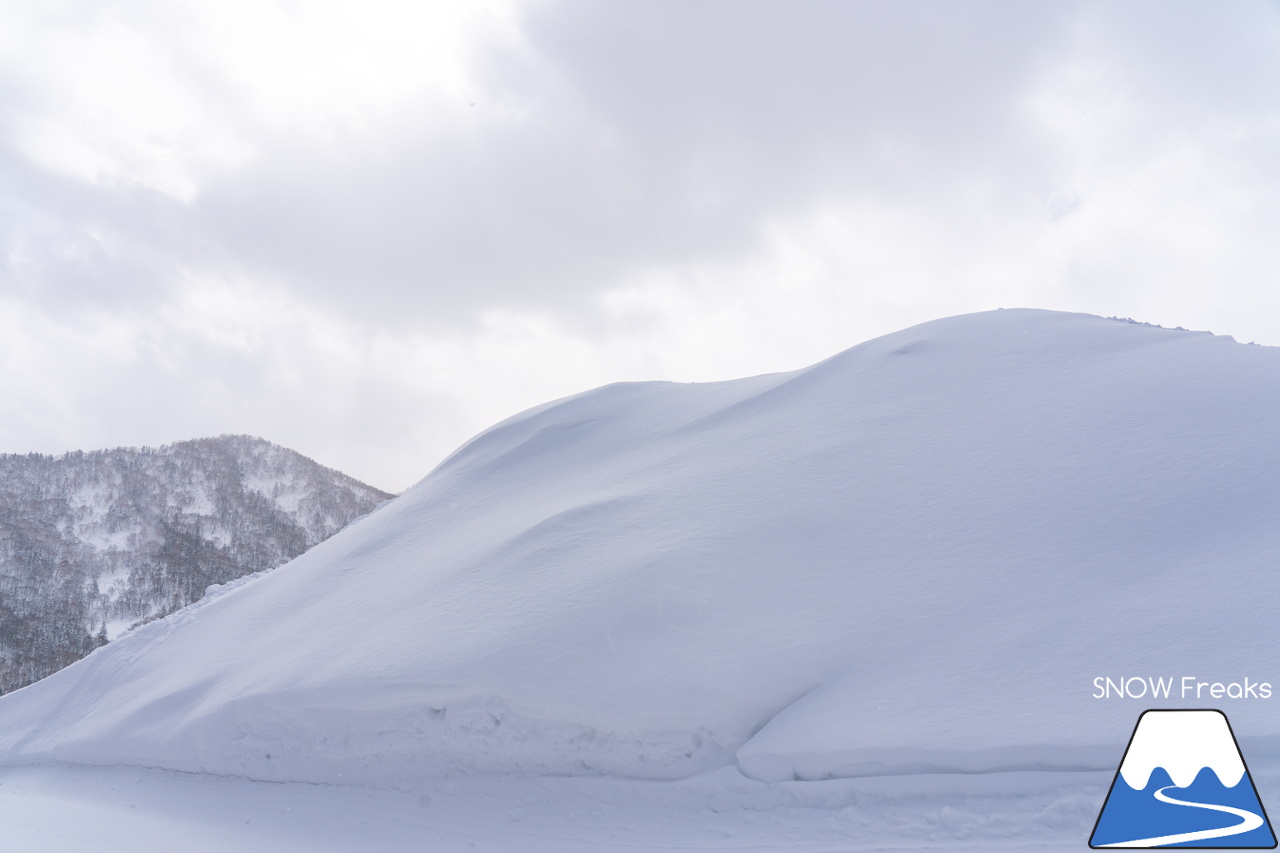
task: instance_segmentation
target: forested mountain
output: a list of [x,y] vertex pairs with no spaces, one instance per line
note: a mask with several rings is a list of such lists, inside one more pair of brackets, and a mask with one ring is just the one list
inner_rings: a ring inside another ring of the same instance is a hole
[[61,455],[0,455],[0,694],[24,686],[70,664],[134,624],[163,616],[199,599],[208,586],[281,565],[331,535],[392,496],[287,449],[249,436],[223,436],[152,448],[123,448]]

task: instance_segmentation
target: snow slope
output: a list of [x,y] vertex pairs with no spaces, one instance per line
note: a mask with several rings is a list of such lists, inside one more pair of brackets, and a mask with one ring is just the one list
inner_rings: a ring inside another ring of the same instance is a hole
[[[271,779],[389,784],[475,770],[677,778],[729,765],[760,781],[958,770],[1115,768],[1141,702],[1093,699],[1093,678],[1154,675],[1280,682],[1274,667],[1271,585],[1280,538],[1280,350],[1240,345],[1228,338],[1041,310],[1005,310],[939,320],[865,343],[805,370],[716,384],[632,383],[608,386],[519,414],[474,438],[409,492],[273,573],[228,588],[0,701],[0,763],[63,761],[134,764]],[[1226,708],[1238,733],[1280,736],[1276,701],[1244,699]]]

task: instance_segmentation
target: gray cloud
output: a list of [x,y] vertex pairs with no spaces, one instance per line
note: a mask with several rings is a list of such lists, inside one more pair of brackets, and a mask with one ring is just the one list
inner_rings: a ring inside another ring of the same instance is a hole
[[482,64],[471,117],[456,117],[473,132],[404,117],[390,138],[352,141],[344,157],[287,151],[290,139],[257,169],[213,191],[199,212],[208,231],[219,234],[237,258],[252,258],[343,301],[355,292],[367,310],[427,324],[457,321],[494,304],[564,309],[639,269],[674,266],[741,253],[757,243],[763,223],[804,209],[817,198],[929,191],[938,170],[994,168],[1019,155],[1008,137],[1015,129],[1008,107],[1046,47],[1059,40],[1061,11],[1003,4],[1001,26],[992,28],[989,16],[948,3],[870,5],[754,3],[587,4],[537,7],[524,22],[528,53],[494,55]]
[[957,180],[979,175],[1013,189],[1048,182],[1018,107],[1029,85],[1071,57],[1073,29],[1092,26],[1138,97],[1159,106],[1161,131],[1267,101],[1276,60],[1267,40],[1243,32],[1238,18],[1190,5],[1128,4],[1115,13],[1089,4],[756,2],[562,3],[531,7],[521,22],[525,45],[478,57],[471,102],[441,106],[426,99],[364,129],[333,121],[323,139],[310,127],[268,128],[238,109],[216,71],[171,53],[206,107],[221,120],[236,122],[257,151],[248,164],[212,176],[189,206],[134,187],[91,187],[34,173],[22,161],[8,161],[26,223],[45,221],[23,240],[31,280],[75,298],[126,299],[153,292],[180,269],[203,268],[271,279],[374,323],[454,327],[495,306],[564,310],[637,270],[739,255],[757,245],[764,223],[802,213],[818,200],[883,197],[928,204]]
[[[922,183],[916,171],[961,163],[978,168],[1008,154],[1009,104],[1044,45],[1055,41],[1061,11],[1005,4],[973,8],[946,3],[869,5],[756,3],[561,4],[534,8],[524,23],[528,48],[480,58],[474,100],[440,114],[430,102],[416,113],[413,104],[369,133],[335,124],[332,139],[259,127],[221,102],[228,97],[209,72],[191,74],[193,89],[223,117],[242,122],[259,153],[248,166],[215,177],[190,206],[110,186],[47,207],[70,230],[63,243],[90,229],[112,235],[116,258],[95,257],[99,270],[125,263],[134,246],[153,257],[162,277],[175,265],[234,266],[247,274],[262,273],[381,322],[457,323],[493,305],[562,306],[605,288],[634,267],[677,265],[738,252],[757,239],[762,220],[802,208],[816,196],[899,191]],[[79,277],[68,260],[57,278],[71,286]],[[121,269],[112,281],[137,281],[138,269]],[[34,184],[27,193],[60,199]]]

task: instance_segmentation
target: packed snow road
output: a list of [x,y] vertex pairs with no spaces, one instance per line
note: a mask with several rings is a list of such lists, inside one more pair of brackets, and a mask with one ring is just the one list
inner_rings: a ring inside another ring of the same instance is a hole
[[0,768],[0,817],[5,849],[33,853],[172,853],[173,849],[202,853],[390,853],[430,851],[506,851],[571,853],[674,850],[843,852],[848,851],[945,849],[950,851],[1077,850],[1083,847],[1109,781],[1106,773],[1045,773],[945,774],[771,784],[756,783],[729,769],[679,782],[649,782],[596,777],[520,778],[477,775],[439,780],[427,789],[391,790],[293,783],[263,783],[234,778],[134,768],[38,765]]

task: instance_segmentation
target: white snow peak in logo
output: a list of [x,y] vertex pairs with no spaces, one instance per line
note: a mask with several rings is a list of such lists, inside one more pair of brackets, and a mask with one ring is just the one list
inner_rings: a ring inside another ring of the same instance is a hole
[[1173,846],[1195,848],[1276,848],[1277,841],[1225,715],[1217,710],[1146,710],[1139,719],[1090,839],[1091,848],[1153,848]]

